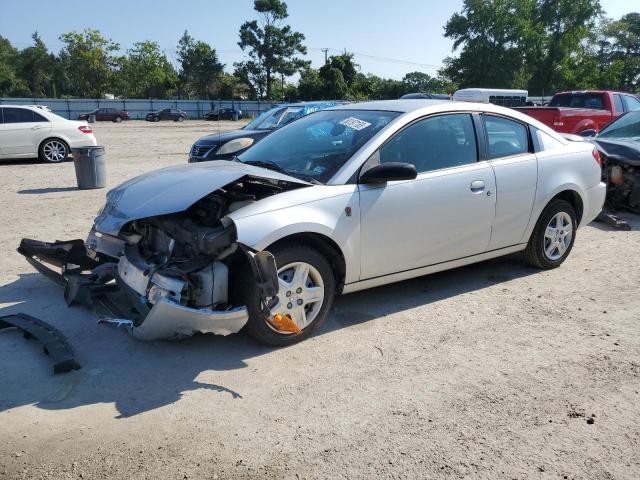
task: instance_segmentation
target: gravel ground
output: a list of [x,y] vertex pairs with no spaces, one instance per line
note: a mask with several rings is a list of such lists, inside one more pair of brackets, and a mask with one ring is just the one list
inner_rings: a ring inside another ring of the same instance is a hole
[[[49,321],[65,333],[76,349],[82,370],[52,377],[50,363],[35,342],[26,342],[15,330],[0,333],[0,479],[267,478],[466,478],[635,479],[640,477],[640,264],[640,217],[626,216],[634,230],[621,233],[595,223],[580,230],[570,259],[559,269],[542,273],[524,265],[516,255],[338,298],[327,322],[315,337],[286,349],[261,348],[242,334],[228,337],[202,336],[179,342],[141,343],[115,327],[99,325],[87,310],[66,307],[59,289],[30,268],[14,250],[23,236],[46,240],[84,238],[107,190],[76,191],[72,162],[50,165],[28,160],[1,163],[0,258],[0,314],[22,311]],[[134,175],[163,166],[185,162],[188,148],[198,136],[217,129],[216,124],[196,122],[150,124],[132,121],[124,124],[95,124],[97,140],[107,147],[109,187]],[[237,124],[221,122],[220,129],[234,128]]]

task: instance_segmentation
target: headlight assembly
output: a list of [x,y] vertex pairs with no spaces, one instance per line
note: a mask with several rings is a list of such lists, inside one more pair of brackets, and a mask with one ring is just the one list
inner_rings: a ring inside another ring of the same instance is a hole
[[216,153],[218,155],[222,155],[231,154],[239,151],[249,147],[254,143],[254,139],[250,138],[239,138],[230,141],[224,144]]

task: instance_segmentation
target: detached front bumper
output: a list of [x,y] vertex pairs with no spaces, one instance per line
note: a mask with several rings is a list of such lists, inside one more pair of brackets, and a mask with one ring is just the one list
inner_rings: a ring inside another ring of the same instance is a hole
[[[105,261],[81,240],[48,243],[23,238],[18,250],[35,269],[64,288],[64,296],[68,305],[78,304],[95,307],[97,311],[107,313],[105,321],[126,325],[132,335],[141,340],[178,339],[198,333],[211,333],[225,336],[240,331],[248,321],[249,315],[246,306],[230,307],[224,310],[216,310],[209,308],[192,308],[181,304],[180,290],[185,286],[180,279],[154,273],[154,268],[135,254],[135,249],[125,248],[118,260],[113,262]],[[275,262],[268,252],[254,252],[238,243],[240,251],[244,252],[250,264],[254,282],[265,301],[277,294],[278,286]],[[221,267],[221,278],[215,279],[216,271],[215,264],[212,270],[212,281],[227,282],[226,271]],[[227,286],[223,285],[222,295],[226,295]],[[59,272],[49,266],[59,267]]]

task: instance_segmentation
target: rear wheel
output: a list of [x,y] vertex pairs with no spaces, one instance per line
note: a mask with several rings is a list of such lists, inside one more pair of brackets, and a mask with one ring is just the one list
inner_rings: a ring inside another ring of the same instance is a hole
[[[261,343],[273,346],[284,346],[296,343],[309,337],[324,321],[331,307],[335,293],[335,279],[333,271],[327,259],[314,248],[303,245],[291,245],[279,248],[272,251],[278,265],[279,291],[276,304],[272,307],[267,317],[262,311],[257,292],[252,291],[246,302],[250,318],[245,328],[252,337]],[[299,333],[279,329],[274,319],[275,315],[288,316],[299,329]]]
[[560,266],[567,258],[574,244],[577,225],[577,219],[575,210],[571,204],[565,200],[555,199],[543,210],[533,231],[524,254],[526,259],[531,265],[543,269],[551,269]]
[[69,148],[64,141],[57,139],[47,139],[39,146],[39,158],[43,161],[54,163],[60,162],[66,159],[69,153]]

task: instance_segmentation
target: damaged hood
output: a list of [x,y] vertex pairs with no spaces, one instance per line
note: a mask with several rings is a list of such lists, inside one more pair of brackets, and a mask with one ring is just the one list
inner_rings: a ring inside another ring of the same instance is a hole
[[150,172],[129,180],[108,192],[105,205],[94,221],[95,230],[110,235],[117,235],[122,227],[131,221],[154,216],[176,213],[183,211],[205,196],[245,176],[305,185],[312,185],[302,180],[270,170],[237,162],[220,160],[214,161],[174,166]]
[[601,138],[603,139],[597,138],[593,141],[597,144],[599,149],[608,157],[617,161],[631,166],[638,167],[640,166],[640,140],[633,138]]

